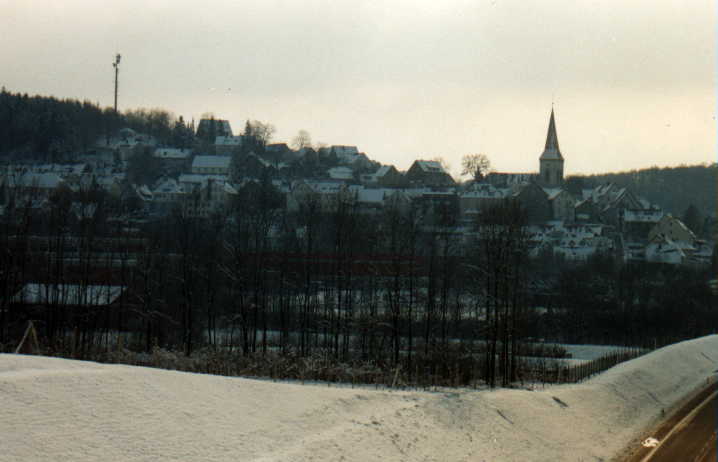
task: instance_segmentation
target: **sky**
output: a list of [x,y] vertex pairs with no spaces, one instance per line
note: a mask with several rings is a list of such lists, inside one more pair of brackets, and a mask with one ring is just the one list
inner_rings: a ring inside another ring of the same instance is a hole
[[537,172],[552,104],[567,175],[716,162],[716,3],[711,0],[383,0],[205,0],[0,0],[0,85],[10,91],[86,100],[110,107],[113,103],[113,58],[120,52],[119,109],[163,108],[190,121],[208,113],[230,121],[236,135],[248,119],[271,123],[277,128],[273,141],[290,143],[300,130],[307,130],[315,143],[353,145],[373,159],[406,170],[414,160],[443,157],[457,177],[465,154],[484,153],[497,172]]

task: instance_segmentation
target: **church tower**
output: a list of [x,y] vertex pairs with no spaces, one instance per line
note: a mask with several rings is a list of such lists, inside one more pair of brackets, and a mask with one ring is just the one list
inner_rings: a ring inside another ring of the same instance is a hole
[[542,185],[551,187],[560,186],[563,181],[564,159],[560,151],[557,136],[554,115],[553,107],[552,107],[545,148],[540,157],[540,166],[539,181]]

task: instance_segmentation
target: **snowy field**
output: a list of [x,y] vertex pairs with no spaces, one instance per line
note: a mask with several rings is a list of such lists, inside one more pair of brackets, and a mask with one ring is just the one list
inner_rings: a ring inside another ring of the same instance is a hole
[[0,461],[312,461],[607,461],[680,399],[705,383],[718,367],[718,335],[670,346],[616,367],[580,385],[553,386],[536,391],[522,390],[417,392],[377,390],[295,384],[201,375],[145,368],[16,355],[0,355]]

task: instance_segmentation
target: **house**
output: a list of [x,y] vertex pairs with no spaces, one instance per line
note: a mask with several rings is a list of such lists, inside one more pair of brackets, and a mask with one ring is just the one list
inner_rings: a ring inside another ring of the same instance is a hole
[[537,223],[541,223],[552,219],[553,215],[552,207],[547,192],[535,182],[531,182],[520,188],[518,192],[514,193],[512,197],[518,200],[526,211],[528,222],[532,224]]
[[574,209],[574,216],[576,221],[585,223],[594,222],[598,221],[598,210],[596,204],[589,198],[587,198],[576,202]]
[[687,250],[683,248],[676,242],[662,235],[656,235],[651,238],[649,243],[645,248],[645,260],[649,262],[658,263],[663,263],[680,265],[688,263],[689,256]]
[[345,166],[339,166],[337,167],[331,168],[327,170],[327,174],[332,180],[350,181],[354,180],[354,174],[353,170],[349,167]]
[[154,202],[175,202],[180,200],[185,196],[185,192],[177,180],[170,178],[161,178],[152,191],[152,197]]
[[490,172],[486,177],[486,182],[498,188],[519,187],[527,184],[536,180],[537,176],[535,173],[512,173]]
[[210,181],[217,183],[225,183],[227,180],[227,176],[218,174],[181,174],[178,179],[178,181],[184,191],[188,193],[194,191]]
[[243,145],[245,137],[243,135],[235,136],[219,135],[215,137],[214,143],[215,153],[219,155],[229,155],[236,151]]
[[660,238],[665,238],[673,242],[681,242],[693,245],[697,240],[695,235],[683,222],[669,214],[662,216],[659,222],[652,227],[648,234],[648,240],[653,242]]
[[576,201],[572,194],[565,190],[560,188],[543,188],[548,197],[552,213],[552,219],[567,222],[573,222],[575,219],[575,209]]
[[356,158],[359,154],[359,152],[356,146],[333,145],[329,149],[329,155],[335,155],[338,161],[342,164],[349,164],[353,163]]
[[436,226],[441,227],[454,226],[458,223],[460,212],[458,195],[454,190],[440,191],[430,190],[426,189],[419,194],[413,196],[413,202],[422,214],[425,226]]
[[110,174],[108,175],[102,175],[95,177],[95,181],[100,188],[107,192],[111,195],[117,198],[121,196],[122,192],[122,185],[125,179],[125,174]]
[[224,181],[216,181],[209,176],[203,183],[195,184],[193,190],[188,190],[182,202],[182,210],[185,215],[189,217],[196,217],[205,218],[214,213],[221,212],[227,205],[232,197],[237,196],[237,190],[231,185]]
[[471,222],[475,222],[482,211],[490,207],[498,204],[507,197],[507,190],[503,189],[499,189],[488,183],[473,183],[470,188],[464,191],[459,194],[459,207],[462,220],[467,223]]
[[428,160],[416,160],[409,169],[406,174],[407,180],[412,184],[423,185],[437,187],[454,185],[455,183],[452,177],[446,172],[438,161]]
[[120,160],[126,161],[133,155],[143,148],[153,148],[157,145],[157,141],[151,136],[139,133],[130,128],[124,128],[118,131],[118,135],[109,139],[101,138],[97,141],[96,146],[101,149],[110,149],[116,153]]
[[153,153],[153,157],[160,159],[166,170],[182,171],[188,166],[192,153],[192,149],[185,149],[165,147],[157,147]]
[[193,160],[191,170],[193,174],[215,174],[228,175],[231,161],[231,157],[227,156],[197,155]]
[[382,165],[375,172],[371,173],[363,174],[360,177],[363,184],[370,185],[376,185],[387,188],[400,188],[408,186],[408,185],[403,175],[392,165]]
[[619,215],[620,230],[624,235],[626,239],[633,241],[644,241],[648,239],[649,233],[661,220],[665,215],[663,211],[654,209],[640,210],[624,209]]
[[258,179],[262,177],[265,172],[269,169],[270,171],[275,168],[268,162],[256,154],[252,151],[247,154],[236,159],[235,169],[232,174],[233,181],[239,178],[249,178]]

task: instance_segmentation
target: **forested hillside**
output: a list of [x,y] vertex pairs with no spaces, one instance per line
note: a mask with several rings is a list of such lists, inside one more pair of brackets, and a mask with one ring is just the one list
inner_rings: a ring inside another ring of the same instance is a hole
[[718,175],[718,164],[711,165],[702,165],[671,167],[662,168],[654,167],[647,169],[625,172],[573,177],[570,182],[582,182],[584,187],[589,187],[608,182],[612,182],[618,185],[628,187],[637,195],[659,205],[665,210],[675,216],[682,216],[691,204],[698,208],[702,216],[716,216],[716,200]]
[[162,142],[170,142],[174,133],[185,125],[178,127],[179,122],[169,112],[161,109],[134,110],[116,114],[112,108],[102,108],[96,104],[86,101],[39,96],[8,92],[3,88],[0,92],[0,157],[10,158],[14,160],[29,160],[59,162],[66,160],[68,155],[91,149],[97,139],[103,136],[108,136],[120,128],[129,127],[146,134],[152,135]]

